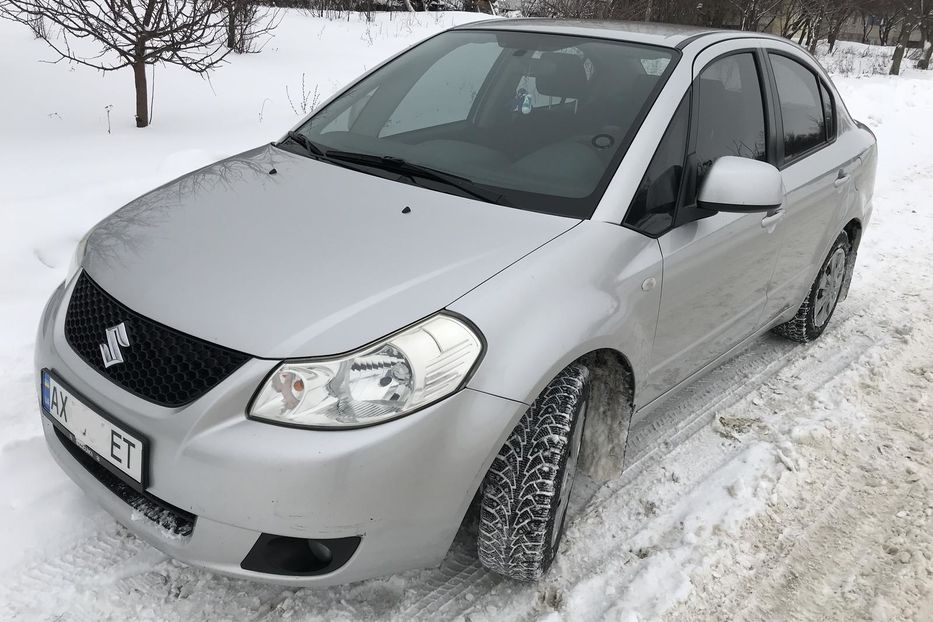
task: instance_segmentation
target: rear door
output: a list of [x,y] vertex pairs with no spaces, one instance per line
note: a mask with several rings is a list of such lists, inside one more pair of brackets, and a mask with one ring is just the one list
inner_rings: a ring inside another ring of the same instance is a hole
[[780,253],[777,260],[763,320],[767,322],[789,309],[798,307],[806,295],[829,247],[844,227],[842,220],[848,206],[857,199],[854,174],[860,163],[857,150],[853,150],[845,141],[837,140],[837,103],[827,82],[810,62],[795,50],[769,49],[767,55],[771,71],[778,125],[777,144],[779,163],[787,192]]
[[748,42],[735,41],[713,46],[698,56],[694,64],[693,101],[684,180],[673,227],[658,237],[663,257],[663,276],[660,309],[648,380],[639,400],[640,405],[648,403],[722,355],[754,333],[759,326],[778,250],[780,226],[763,226],[764,213],[741,214],[704,211],[696,206],[697,194],[711,165],[720,157],[728,155],[774,162],[776,156],[773,146],[774,118],[768,101],[767,74],[761,49],[748,47]]

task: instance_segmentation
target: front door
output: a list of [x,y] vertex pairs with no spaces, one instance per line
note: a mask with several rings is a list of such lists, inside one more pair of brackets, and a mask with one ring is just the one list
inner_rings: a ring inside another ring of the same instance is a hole
[[[720,212],[677,226],[659,238],[663,261],[662,295],[648,382],[639,402],[647,404],[732,348],[758,329],[778,251],[780,222],[775,226],[765,226],[763,213],[741,214]],[[709,50],[696,60],[690,155],[687,159],[687,172],[695,171],[694,183],[687,183],[679,214],[697,212],[696,195],[712,162],[726,155],[770,161],[774,156],[767,139],[774,125],[763,88],[763,58],[757,50]]]

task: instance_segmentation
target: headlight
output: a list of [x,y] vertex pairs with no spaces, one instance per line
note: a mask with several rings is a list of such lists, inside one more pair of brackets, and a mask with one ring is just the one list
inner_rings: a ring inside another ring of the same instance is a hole
[[252,402],[249,411],[249,417],[295,426],[318,428],[345,428],[372,425],[402,416],[449,395],[461,387],[479,358],[483,348],[480,338],[463,320],[441,313],[356,353],[332,359],[283,362],[267,379]]
[[79,241],[76,246],[69,264],[66,276],[66,282],[70,282],[80,268],[84,257],[90,232],[89,230]]

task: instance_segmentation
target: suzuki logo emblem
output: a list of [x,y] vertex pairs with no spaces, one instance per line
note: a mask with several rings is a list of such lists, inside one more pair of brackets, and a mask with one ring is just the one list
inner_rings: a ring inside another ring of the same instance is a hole
[[130,347],[125,325],[122,321],[121,323],[113,327],[106,329],[107,343],[100,344],[100,349],[105,369],[114,365],[124,363],[124,358],[120,347]]

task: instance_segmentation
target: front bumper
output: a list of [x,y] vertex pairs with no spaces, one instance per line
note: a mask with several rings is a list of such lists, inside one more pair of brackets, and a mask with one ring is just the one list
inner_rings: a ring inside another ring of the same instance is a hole
[[[132,532],[173,558],[227,575],[295,586],[338,584],[440,563],[455,536],[467,508],[495,454],[527,406],[467,388],[433,406],[406,417],[370,428],[342,431],[296,430],[246,419],[245,409],[251,395],[278,361],[252,359],[200,399],[180,409],[162,408],[121,390],[82,361],[67,344],[64,335],[64,315],[73,282],[57,288],[43,314],[36,345],[36,387],[42,367],[54,370],[86,400],[150,439],[148,493],[196,518],[193,530],[185,537],[172,533],[140,514],[96,478],[71,452],[46,418],[42,419],[51,453],[68,475]],[[362,537],[350,560],[329,574],[306,577],[245,571],[240,565],[262,534],[314,539]]]

